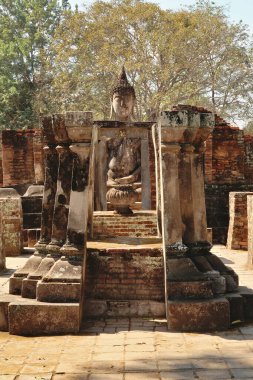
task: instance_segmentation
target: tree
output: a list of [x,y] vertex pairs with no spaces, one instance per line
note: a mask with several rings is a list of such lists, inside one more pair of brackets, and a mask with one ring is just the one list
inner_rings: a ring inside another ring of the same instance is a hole
[[231,120],[241,118],[252,119],[253,53],[253,46],[245,25],[228,22],[224,9],[206,0],[198,1],[195,6],[175,12],[161,9],[158,5],[140,0],[125,0],[95,1],[83,11],[69,9],[69,1],[61,1],[61,8],[54,0],[2,0],[0,8],[0,26],[3,31],[0,40],[0,124],[8,127],[33,125],[39,112],[58,112],[68,110],[94,110],[96,118],[108,118],[110,114],[110,93],[113,83],[123,64],[125,65],[131,82],[135,88],[137,97],[136,120],[152,120],[161,110],[169,108],[171,104],[186,103],[204,106]]
[[56,37],[51,46],[52,58],[50,70],[53,74],[52,88],[48,96],[47,104],[52,103],[58,109],[95,109],[97,117],[108,118],[110,109],[109,94],[114,78],[124,63],[131,81],[135,87],[138,101],[137,119],[149,119],[158,114],[161,109],[167,108],[174,103],[187,102],[198,105],[203,105],[229,119],[248,116],[252,111],[247,102],[251,101],[253,80],[252,59],[252,43],[243,24],[229,24],[222,7],[218,7],[207,1],[199,1],[195,7],[177,12],[165,11],[156,5],[138,0],[113,0],[109,2],[96,1],[83,12],[67,13],[57,29]]
[[39,90],[42,83],[45,79],[43,73],[43,59],[50,40],[59,21],[60,9],[56,0],[2,0],[0,4],[0,27],[1,31],[0,40],[0,128],[32,127],[37,119],[39,111],[36,104],[36,95]]

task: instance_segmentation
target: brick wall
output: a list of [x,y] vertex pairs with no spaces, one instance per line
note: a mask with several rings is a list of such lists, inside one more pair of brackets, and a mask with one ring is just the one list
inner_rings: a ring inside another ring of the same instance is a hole
[[109,249],[96,251],[88,250],[86,271],[85,298],[116,300],[151,300],[160,301],[164,300],[164,277],[162,251],[159,249],[133,249]]
[[228,232],[227,247],[230,249],[238,249],[247,250],[248,246],[248,229],[247,206],[247,195],[253,195],[253,192],[231,192],[229,195],[229,211],[230,215]]
[[247,183],[253,184],[253,136],[248,135],[244,135],[244,139],[245,155],[245,179]]
[[209,184],[205,184],[205,195],[207,215],[207,224],[209,228],[212,228],[213,242],[215,244],[227,244],[227,237],[229,222],[229,192],[253,192],[253,185],[239,184],[225,184],[221,185]]
[[33,145],[33,131],[25,131],[4,130],[2,133],[2,157],[3,179],[3,185],[4,187],[34,182],[34,168]]
[[93,234],[95,238],[108,237],[128,236],[129,237],[142,237],[157,236],[157,224],[156,211],[135,211],[132,216],[126,216],[115,214],[111,211],[103,212],[95,211],[93,218]]
[[205,163],[205,183],[220,184],[245,183],[245,157],[244,132],[237,127],[232,127],[224,120],[216,115],[215,127],[206,144]]

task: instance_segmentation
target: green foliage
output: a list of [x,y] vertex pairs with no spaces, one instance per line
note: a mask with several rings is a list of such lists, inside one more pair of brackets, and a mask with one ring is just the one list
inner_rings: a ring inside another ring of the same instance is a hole
[[167,109],[174,103],[187,103],[205,106],[231,120],[252,117],[253,46],[245,25],[229,23],[223,8],[216,6],[213,2],[205,0],[198,1],[195,6],[176,12],[162,10],[158,5],[140,0],[128,0],[96,1],[82,12],[77,9],[71,11],[68,1],[62,1],[60,7],[56,1],[36,0],[0,0],[0,27],[3,32],[0,38],[0,126],[10,127],[31,126],[35,124],[39,112],[58,112],[66,110],[93,110],[97,118],[108,118],[110,114],[110,91],[116,76],[124,63],[131,82],[135,87],[138,103],[136,109],[136,119],[147,120],[154,118],[162,109]]
[[0,28],[1,32],[0,39],[0,128],[32,127],[36,121],[38,116],[38,109],[36,109],[36,93],[39,91],[41,84],[45,79],[42,75],[43,71],[43,56],[48,48],[49,42],[59,21],[60,9],[56,0],[1,0],[0,5]]
[[248,116],[252,111],[249,105],[252,100],[252,43],[247,33],[247,28],[241,24],[229,24],[223,9],[208,1],[200,1],[193,7],[179,12],[163,11],[158,5],[137,0],[113,0],[109,2],[96,1],[83,12],[68,13],[57,29],[56,37],[51,46],[52,57],[53,85],[49,96],[54,102],[47,100],[47,104],[54,104],[55,109],[86,109],[95,110],[97,117],[108,117],[110,108],[109,95],[113,80],[124,63],[131,81],[136,89],[138,104],[135,116],[139,119],[149,119],[174,103],[188,103],[205,106],[230,119]]

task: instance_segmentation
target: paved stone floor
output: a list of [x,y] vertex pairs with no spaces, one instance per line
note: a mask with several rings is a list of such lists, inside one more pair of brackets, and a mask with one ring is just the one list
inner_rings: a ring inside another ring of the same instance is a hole
[[[95,321],[88,321],[82,330],[78,335],[53,336],[32,338],[16,336],[5,333],[0,333],[0,380],[98,380],[140,380],[229,379],[253,379],[253,324],[239,326],[226,332],[203,333],[184,333],[168,331],[165,320],[141,319],[111,319]],[[246,252],[228,251],[223,246],[215,246],[213,252],[222,257],[225,263],[235,268],[240,276],[240,283],[253,288],[253,271],[245,270]],[[7,260],[7,264],[10,269],[6,275],[0,277],[0,291],[5,292],[8,286],[8,277],[13,269],[23,264],[27,257],[23,256],[15,259],[11,258]]]

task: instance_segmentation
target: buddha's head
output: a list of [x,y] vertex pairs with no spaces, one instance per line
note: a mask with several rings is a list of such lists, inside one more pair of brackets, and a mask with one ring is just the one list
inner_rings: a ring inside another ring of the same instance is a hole
[[113,112],[114,110],[116,120],[121,121],[128,121],[133,113],[133,110],[135,103],[136,98],[134,88],[128,82],[125,70],[123,66],[120,74],[117,81],[114,86],[112,90],[111,97]]

